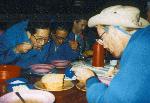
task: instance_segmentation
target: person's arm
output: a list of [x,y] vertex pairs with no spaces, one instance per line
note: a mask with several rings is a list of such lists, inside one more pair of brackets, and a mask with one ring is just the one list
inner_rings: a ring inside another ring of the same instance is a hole
[[19,59],[20,55],[20,53],[16,53],[14,48],[11,48],[7,50],[2,49],[1,45],[0,48],[1,48],[0,53],[0,64],[11,64],[15,62]]
[[15,62],[19,59],[20,55],[20,53],[16,53],[15,49],[17,44],[18,41],[19,43],[19,39],[18,39],[19,37],[22,38],[22,37],[19,36],[25,32],[23,32],[22,33],[23,27],[24,29],[27,24],[27,22],[22,22],[20,23],[16,24],[6,30],[2,36],[0,38],[0,64],[11,64]]
[[105,93],[108,89],[107,85],[106,85],[102,83],[101,82],[97,77],[94,72],[89,69],[88,68],[88,67],[84,68],[72,68],[72,72],[73,70],[75,74],[76,75],[78,80],[84,84],[86,84],[86,95],[88,103],[105,103],[103,102],[105,94]]
[[97,77],[93,76],[94,77],[91,77],[87,80],[86,85],[87,90],[86,93],[87,91],[86,95],[88,102],[89,103],[103,103],[103,99],[106,89],[107,91],[107,86],[105,84],[101,83]]
[[73,50],[68,43],[67,45],[66,43],[66,47],[64,48],[65,52],[65,58],[68,60],[72,61],[79,58],[80,54],[80,53],[79,49]]

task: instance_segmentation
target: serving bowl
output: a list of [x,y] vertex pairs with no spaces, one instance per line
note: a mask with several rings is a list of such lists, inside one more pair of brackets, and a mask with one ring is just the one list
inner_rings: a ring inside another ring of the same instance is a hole
[[0,82],[3,82],[9,79],[19,77],[20,76],[21,68],[19,66],[11,65],[0,65]]

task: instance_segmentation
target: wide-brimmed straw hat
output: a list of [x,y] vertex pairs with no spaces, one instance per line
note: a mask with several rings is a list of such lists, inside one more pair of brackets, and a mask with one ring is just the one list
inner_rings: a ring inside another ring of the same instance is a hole
[[129,6],[115,5],[117,6],[113,6],[106,8],[100,12],[101,13],[94,16],[89,19],[88,24],[89,27],[93,27],[100,24],[101,25],[111,25],[120,26],[132,28],[142,28],[150,24],[149,23],[149,22],[143,18],[140,17],[140,11],[139,9],[135,7]]

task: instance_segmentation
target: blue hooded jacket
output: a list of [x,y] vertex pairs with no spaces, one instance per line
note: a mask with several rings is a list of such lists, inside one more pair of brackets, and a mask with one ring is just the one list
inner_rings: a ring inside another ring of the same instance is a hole
[[73,33],[74,32],[70,32],[67,37],[67,39],[68,41],[73,40],[74,40],[78,41],[79,45],[80,54],[81,53],[82,53],[84,49],[85,46],[83,38],[82,39],[81,35]]
[[49,63],[53,60],[68,60],[73,61],[77,59],[78,59],[80,52],[78,50],[76,51],[73,50],[70,46],[68,42],[66,42],[61,45],[57,46],[55,42],[53,41],[51,41],[50,44],[50,50],[48,56],[47,62]]
[[24,42],[30,42],[30,41],[26,33],[26,29],[28,24],[28,21],[23,21],[21,22],[20,22],[14,25],[5,31],[5,33],[1,36],[0,37],[0,64],[8,64],[17,65],[25,69],[29,66],[29,65],[38,63],[42,63],[46,62],[46,61],[49,51],[50,47],[49,49],[50,44],[48,43],[40,50],[30,49],[32,50],[30,50],[26,53],[16,53],[14,52],[14,48],[17,47],[15,46]]
[[122,57],[120,63],[120,69],[116,76],[113,79],[110,84],[110,86],[107,86],[99,81],[98,78],[94,77],[89,78],[87,81],[87,95],[88,103],[150,103],[150,78],[150,26],[147,27],[142,29],[139,29],[131,38],[122,55]]

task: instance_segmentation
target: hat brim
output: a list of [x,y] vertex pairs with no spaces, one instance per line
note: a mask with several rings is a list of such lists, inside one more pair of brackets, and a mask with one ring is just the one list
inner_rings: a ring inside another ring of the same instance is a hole
[[139,22],[136,24],[124,22],[123,23],[118,20],[107,19],[107,17],[105,18],[101,18],[101,16],[102,15],[98,14],[94,16],[89,19],[88,24],[89,27],[93,27],[97,25],[110,25],[121,26],[131,28],[144,28],[144,27],[149,25],[149,22],[143,18],[140,18]]

